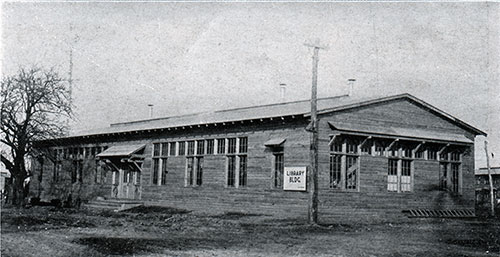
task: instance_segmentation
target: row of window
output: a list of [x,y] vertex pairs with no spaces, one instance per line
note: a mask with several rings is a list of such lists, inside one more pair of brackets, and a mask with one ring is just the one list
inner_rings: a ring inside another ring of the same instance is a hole
[[247,162],[248,140],[247,136],[234,138],[225,138],[213,139],[193,140],[173,142],[157,143],[153,143],[153,166],[151,183],[154,185],[165,185],[168,171],[168,156],[182,156],[186,155],[186,159],[185,186],[201,186],[203,182],[204,155],[217,154],[226,154],[226,184],[228,187],[247,186]]
[[438,160],[461,161],[461,155],[459,149],[447,149],[446,146],[435,144],[425,144],[417,142],[406,142],[394,140],[378,138],[376,139],[364,139],[361,137],[335,137],[333,136],[329,139],[331,140],[330,149],[331,152],[340,153],[364,155],[383,156],[403,158],[408,158],[432,160]]
[[153,157],[180,156],[206,155],[219,154],[225,154],[246,153],[248,149],[248,142],[247,137],[233,138],[204,139],[200,140],[192,140],[171,142],[157,143],[153,143]]
[[74,159],[93,158],[98,154],[102,152],[108,148],[108,146],[96,146],[94,147],[78,147],[58,148],[54,149],[52,153],[55,160],[70,159]]
[[439,189],[454,192],[460,192],[460,168],[461,154],[458,149],[445,152],[444,146],[437,152],[433,146],[421,147],[416,147],[416,142],[412,147],[411,143],[403,143],[384,145],[383,141],[379,141],[375,140],[371,141],[371,145],[367,147],[367,142],[356,138],[348,137],[332,138],[330,146],[330,154],[329,187],[333,189],[350,190],[354,191],[358,190],[360,169],[359,159],[359,155],[367,154],[388,157],[387,172],[387,191],[392,192],[407,192],[412,191],[413,169],[413,162],[412,158],[423,158],[426,152],[425,159],[436,159],[439,151],[440,168],[439,171]]
[[[79,182],[83,182],[83,160],[72,160],[71,177],[71,182],[74,183]],[[102,184],[106,182],[106,176],[108,168],[100,161],[96,161],[94,179],[94,184]],[[62,170],[62,161],[59,160],[55,162],[53,173],[53,181],[57,183],[60,179],[60,175]]]

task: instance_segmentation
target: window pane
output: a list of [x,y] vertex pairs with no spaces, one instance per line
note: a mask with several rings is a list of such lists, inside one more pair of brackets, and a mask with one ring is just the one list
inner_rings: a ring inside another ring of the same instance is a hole
[[341,180],[341,160],[342,156],[340,155],[331,155],[330,158],[330,188],[337,188],[340,186]]
[[153,156],[159,156],[160,154],[160,144],[158,143],[154,143],[153,146]]
[[227,185],[230,186],[235,186],[235,156],[229,156],[227,157],[228,165],[228,172]]
[[225,139],[217,139],[217,153],[220,154],[224,154],[225,152]]
[[239,153],[247,153],[247,147],[248,149],[247,142],[247,137],[240,137],[239,140]]
[[161,161],[162,159],[162,164],[161,181],[161,185],[165,185],[166,183],[166,177],[168,172],[167,167],[167,163],[168,159],[166,158],[162,158]]
[[189,185],[193,185],[194,173],[194,159],[193,157],[189,157],[186,159],[187,163],[186,161],[188,176],[188,183]]
[[409,160],[402,160],[401,177],[401,190],[402,192],[406,192],[411,191],[411,161]]
[[169,145],[170,149],[169,150],[169,156],[175,156],[176,152],[176,142],[170,142]]
[[357,153],[358,151],[358,144],[355,140],[351,139],[347,139],[349,140],[346,140],[346,147],[347,153]]
[[432,149],[428,149],[428,159],[431,160],[436,160],[437,158],[437,154],[436,150]]
[[207,154],[214,154],[214,139],[208,139],[207,142]]
[[397,166],[398,160],[393,159],[389,159],[388,162],[388,185],[387,190],[389,191],[393,191],[397,192],[398,190],[398,183],[397,170]]
[[228,154],[235,153],[236,153],[236,138],[229,138],[228,141]]
[[188,144],[188,150],[187,155],[194,155],[195,151],[195,141],[189,141],[187,142]]
[[459,170],[460,164],[456,163],[452,163],[451,166],[451,179],[452,189],[451,187],[452,192],[459,192]]
[[358,171],[357,158],[356,156],[346,156],[346,176],[345,174],[346,182],[346,189],[357,189],[357,175]]
[[247,157],[243,155],[241,156],[239,156],[239,186],[246,186],[247,184]]
[[185,141],[178,142],[179,144],[178,149],[179,147],[179,150],[178,155],[181,156],[185,155]]
[[159,160],[158,158],[154,158],[153,161],[153,166],[152,183],[153,185],[157,185],[158,183],[159,164]]
[[284,157],[282,153],[274,154],[275,158],[274,178],[274,184],[275,188],[282,188],[283,186],[283,182],[284,162]]
[[161,146],[161,155],[163,156],[167,156],[168,150],[168,143],[162,143]]
[[205,153],[205,141],[203,140],[198,140],[197,143],[197,150],[196,154],[199,155],[204,155]]
[[447,190],[447,174],[448,176],[447,167],[448,163],[444,163],[442,162],[440,163],[439,178],[439,186],[440,190]]
[[203,157],[197,157],[196,177],[196,185],[201,186],[202,184],[203,166]]
[[[336,138],[332,144],[330,146],[330,151],[338,152],[342,152],[342,140],[341,140],[338,138]],[[331,141],[331,138],[330,139]]]

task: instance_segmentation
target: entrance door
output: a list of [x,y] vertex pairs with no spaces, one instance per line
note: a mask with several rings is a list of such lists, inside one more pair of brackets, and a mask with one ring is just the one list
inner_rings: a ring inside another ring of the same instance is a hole
[[123,167],[117,171],[113,175],[114,181],[113,185],[112,197],[116,198],[129,199],[140,199],[141,195],[140,178],[140,172],[136,170],[133,170],[129,167]]

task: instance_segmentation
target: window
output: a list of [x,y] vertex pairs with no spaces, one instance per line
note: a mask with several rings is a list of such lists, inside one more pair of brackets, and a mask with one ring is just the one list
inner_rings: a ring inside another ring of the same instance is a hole
[[[337,152],[342,152],[342,141],[340,140],[333,140],[335,141],[330,144],[330,151]],[[329,139],[332,140],[332,139],[333,138]]]
[[398,179],[397,170],[398,170],[397,166],[398,160],[396,159],[389,159],[388,166],[388,183],[387,190],[393,192],[397,192],[398,190]]
[[179,150],[178,155],[180,156],[184,156],[185,154],[185,141],[181,141],[179,142],[178,143],[178,149],[179,147],[178,152]]
[[199,155],[204,155],[205,153],[205,141],[203,140],[198,140],[197,143],[197,149],[196,154]]
[[447,190],[447,176],[448,164],[444,162],[440,162],[439,179],[439,189],[445,191]]
[[168,149],[169,151],[169,143],[153,143],[153,162],[152,177],[151,184],[156,185],[166,185],[166,177],[168,172],[167,165],[167,158],[165,157],[169,155]]
[[366,142],[362,145],[361,150],[361,154],[367,155],[371,155],[372,145],[371,143]]
[[217,139],[217,153],[220,154],[225,154],[225,139]]
[[401,147],[401,157],[406,158],[411,158],[412,156],[412,149],[410,145],[404,145],[404,143]]
[[195,141],[188,141],[187,155],[194,155],[195,151]]
[[332,189],[347,190],[351,190],[353,191],[358,190],[359,172],[359,160],[358,153],[359,139],[342,137],[340,138],[336,138],[330,147],[330,154],[329,187]]
[[166,185],[167,174],[168,172],[167,166],[168,160],[167,158],[161,158],[161,167],[160,184],[162,185]]
[[447,152],[443,152],[439,154],[439,155],[440,160],[444,160],[442,161],[448,160],[448,154]]
[[461,157],[461,153],[457,151],[452,151],[445,155],[450,158],[440,158],[439,167],[440,165],[439,174],[439,189],[443,191],[449,191],[453,193],[461,193],[460,183],[461,171],[460,173],[461,161],[460,163]]
[[169,145],[169,156],[175,156],[176,154],[176,142],[170,142]]
[[236,138],[229,138],[228,141],[228,154],[236,153]]
[[332,154],[330,156],[330,188],[336,188],[340,187],[341,179],[341,163],[342,155]]
[[209,139],[206,141],[207,145],[207,149],[206,154],[214,154],[214,139]]
[[102,169],[101,164],[99,160],[98,159],[95,163],[95,170],[94,183],[96,184],[100,184],[101,182],[101,175]]
[[247,153],[248,148],[247,141],[248,141],[247,137],[240,137],[239,140],[239,153]]
[[424,157],[424,152],[420,150],[418,151],[416,151],[415,154],[415,158],[418,159],[423,159]]
[[168,143],[162,143],[161,146],[161,155],[163,156],[167,156],[168,154]]
[[53,181],[57,182],[58,180],[59,182],[60,171],[61,173],[62,167],[62,161],[56,161],[55,165],[54,166]]
[[203,157],[196,157],[196,184],[197,186],[201,186],[202,184],[203,166]]
[[82,161],[80,160],[76,160],[74,161],[73,162],[73,167],[71,176],[72,182],[72,183],[79,182],[83,182],[83,168]]
[[451,191],[454,192],[459,192],[459,172],[460,164],[456,163],[452,163],[451,166]]
[[160,156],[160,146],[162,146],[158,143],[154,143],[153,146],[153,156]]
[[186,160],[187,183],[185,184],[189,185],[193,185],[194,173],[194,157],[187,157]]
[[384,156],[385,148],[384,144],[381,142],[377,142],[376,140],[375,145],[375,155],[378,156]]
[[426,157],[430,160],[436,160],[437,158],[437,151],[434,149],[429,148],[427,151],[428,151],[428,156]]
[[387,180],[388,182],[387,186],[387,190],[391,192],[411,192],[411,186],[412,182],[411,177],[412,161],[404,159],[388,159],[388,176]]
[[154,158],[153,161],[153,166],[152,183],[153,185],[157,185],[158,183],[159,171],[160,163],[160,159],[158,158]]
[[247,156],[245,155],[240,155],[239,158],[239,186],[246,186],[247,184]]
[[411,163],[413,163],[409,160],[401,160],[402,163],[401,168],[401,191],[403,192],[407,192],[411,191]]
[[346,163],[347,165],[346,170],[345,189],[349,189],[353,190],[357,189],[358,169],[358,157],[354,156],[346,156]]
[[227,171],[228,175],[227,180],[227,186],[232,187],[236,186],[235,185],[236,163],[236,157],[234,156],[228,156],[227,159]]
[[279,152],[274,154],[274,187],[277,188],[283,188],[283,183],[284,163],[284,157],[283,152]]

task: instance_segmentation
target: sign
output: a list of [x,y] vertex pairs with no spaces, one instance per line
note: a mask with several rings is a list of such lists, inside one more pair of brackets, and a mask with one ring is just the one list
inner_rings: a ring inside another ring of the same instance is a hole
[[283,186],[284,184],[284,190],[293,191],[306,191],[306,173],[307,167],[303,166],[305,167],[284,167],[284,181]]

